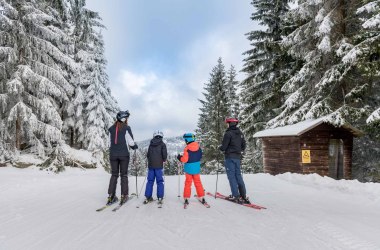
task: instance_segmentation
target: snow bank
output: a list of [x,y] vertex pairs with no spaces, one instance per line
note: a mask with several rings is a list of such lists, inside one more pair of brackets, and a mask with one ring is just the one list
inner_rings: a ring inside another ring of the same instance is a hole
[[356,180],[336,180],[326,176],[323,177],[317,174],[312,174],[306,175],[289,173],[285,173],[275,176],[282,180],[288,181],[292,183],[297,185],[301,185],[311,187],[318,189],[329,189],[336,190],[340,192],[348,194],[352,194],[364,196],[371,200],[376,201],[380,200],[380,183],[362,183]]
[[91,165],[96,163],[98,161],[94,157],[92,153],[86,150],[80,149],[80,150],[69,147],[71,146],[65,145],[62,147],[65,153],[67,154],[68,158],[81,163],[85,163],[87,165]]

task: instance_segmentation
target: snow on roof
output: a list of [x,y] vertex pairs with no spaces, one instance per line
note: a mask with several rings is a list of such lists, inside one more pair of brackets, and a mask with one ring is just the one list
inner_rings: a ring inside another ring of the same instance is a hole
[[[263,130],[258,132],[253,135],[254,138],[268,137],[289,136],[299,136],[323,123],[325,123],[332,124],[325,119],[328,117],[320,117],[322,118],[306,120],[292,125],[289,125],[272,129]],[[363,133],[359,130],[353,127],[349,124],[347,123],[342,126],[342,128],[344,128],[348,130],[356,136],[361,136]]]

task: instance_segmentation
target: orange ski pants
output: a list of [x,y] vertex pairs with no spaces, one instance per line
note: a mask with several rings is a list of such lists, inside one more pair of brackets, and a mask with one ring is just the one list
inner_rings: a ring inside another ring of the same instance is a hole
[[191,194],[191,187],[193,180],[196,189],[197,195],[198,197],[202,197],[206,194],[204,194],[204,190],[201,182],[200,175],[200,174],[191,175],[186,173],[185,176],[186,176],[184,190],[183,197],[186,199],[190,198]]

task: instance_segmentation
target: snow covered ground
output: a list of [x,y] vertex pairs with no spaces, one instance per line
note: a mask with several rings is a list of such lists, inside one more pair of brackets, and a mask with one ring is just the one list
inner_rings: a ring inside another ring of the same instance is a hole
[[[365,184],[354,181],[337,181],[315,175],[306,176],[291,174],[272,176],[266,174],[244,175],[249,195],[255,202],[268,208],[267,210],[256,210],[208,197],[211,208],[205,208],[193,198],[187,211],[182,208],[182,200],[177,199],[178,179],[175,175],[166,177],[166,197],[164,207],[159,210],[155,204],[137,207],[142,201],[142,197],[132,200],[114,214],[111,209],[100,212],[94,212],[105,203],[109,175],[101,169],[89,170],[71,169],[59,175],[34,168],[20,169],[9,167],[0,169],[0,250],[29,249],[192,249],[358,249],[380,249],[380,184]],[[202,176],[206,190],[214,192],[216,176]],[[219,177],[218,191],[229,194],[229,188],[226,176]],[[130,177],[130,191],[135,192],[135,177]],[[143,182],[144,177],[138,177],[139,190]],[[183,184],[183,177],[181,177],[181,189]]]

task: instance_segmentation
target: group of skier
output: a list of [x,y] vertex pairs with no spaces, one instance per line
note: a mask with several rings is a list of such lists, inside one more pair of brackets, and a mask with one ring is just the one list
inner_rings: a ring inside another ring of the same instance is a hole
[[[120,174],[121,190],[120,206],[128,200],[128,167],[130,159],[130,155],[129,148],[135,151],[138,147],[134,140],[131,128],[128,125],[129,111],[119,111],[116,117],[116,122],[109,128],[110,140],[110,154],[111,176],[108,191],[108,195],[107,205],[110,205],[118,201],[116,194],[117,181]],[[228,127],[224,134],[222,144],[219,148],[225,155],[225,167],[232,194],[227,199],[242,204],[251,204],[246,194],[245,184],[242,177],[240,165],[241,161],[241,154],[246,149],[246,144],[243,133],[237,126],[238,122],[237,118],[227,118],[225,121]],[[185,206],[189,204],[189,199],[191,196],[191,187],[193,182],[196,189],[197,197],[201,203],[207,205],[205,198],[205,192],[200,178],[202,150],[193,133],[185,133],[183,136],[186,146],[182,154],[177,154],[177,159],[184,164],[185,180],[183,195]],[[160,131],[155,131],[147,152],[148,168],[144,205],[153,201],[153,188],[155,180],[157,185],[157,196],[158,202],[162,204],[164,196],[164,188],[163,167],[168,155],[166,145],[163,141],[163,133]]]

